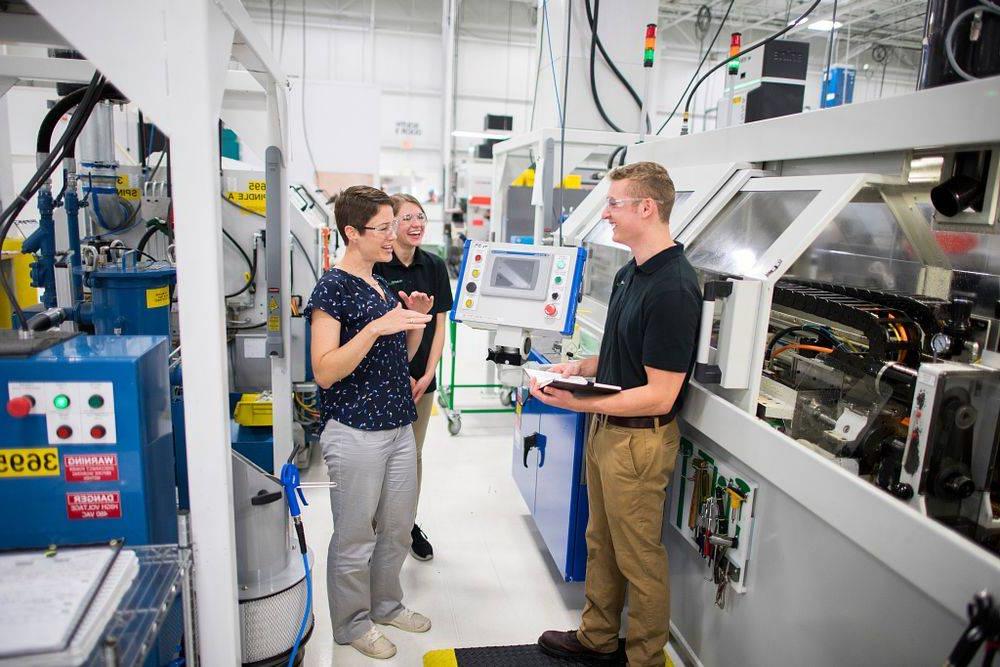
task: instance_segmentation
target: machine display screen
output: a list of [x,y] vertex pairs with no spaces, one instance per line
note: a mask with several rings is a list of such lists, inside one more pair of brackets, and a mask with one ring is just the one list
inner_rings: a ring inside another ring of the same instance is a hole
[[486,281],[482,287],[482,294],[486,296],[511,297],[518,300],[543,300],[546,295],[552,263],[552,255],[534,255],[515,253],[507,254],[500,252],[493,252],[488,258],[484,277]]
[[489,279],[489,284],[494,287],[526,291],[535,291],[539,276],[539,258],[533,257],[529,258],[513,257],[497,257],[494,261]]

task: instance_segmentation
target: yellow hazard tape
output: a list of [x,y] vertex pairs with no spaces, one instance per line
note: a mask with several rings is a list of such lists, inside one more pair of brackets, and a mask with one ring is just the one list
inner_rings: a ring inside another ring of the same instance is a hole
[[443,649],[429,652],[424,655],[423,662],[423,667],[458,667],[458,664],[454,649]]

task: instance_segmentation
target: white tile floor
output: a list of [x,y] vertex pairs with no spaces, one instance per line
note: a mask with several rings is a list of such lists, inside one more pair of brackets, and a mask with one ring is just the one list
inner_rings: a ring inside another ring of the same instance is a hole
[[[417,519],[435,549],[435,558],[427,563],[408,558],[401,573],[406,605],[430,617],[434,627],[426,634],[410,634],[392,627],[382,629],[398,648],[398,654],[388,663],[419,667],[426,652],[446,648],[533,643],[544,630],[577,628],[584,600],[582,583],[565,583],[551,560],[511,477],[512,415],[465,415],[459,436],[449,436],[445,417],[438,409],[430,421],[423,452],[423,487]],[[325,586],[326,550],[332,527],[328,492],[309,488],[303,515],[310,544],[315,551],[314,588],[316,628],[306,649],[305,667],[386,664],[367,658],[348,646],[333,644]],[[484,383],[486,333],[460,328],[458,383]],[[309,481],[327,480],[321,456],[315,456],[313,465],[302,479]],[[483,403],[478,390],[459,390],[461,404]],[[499,408],[499,402],[493,398],[486,405]]]

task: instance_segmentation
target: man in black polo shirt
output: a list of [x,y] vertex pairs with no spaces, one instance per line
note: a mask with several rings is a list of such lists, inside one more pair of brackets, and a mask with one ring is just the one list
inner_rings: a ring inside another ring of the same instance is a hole
[[627,586],[629,592],[629,627],[626,639],[627,660],[632,667],[662,667],[669,629],[669,583],[667,553],[660,539],[667,485],[672,475],[680,438],[675,420],[695,357],[702,300],[696,273],[684,256],[682,246],[673,241],[668,223],[676,192],[666,170],[658,164],[640,161],[609,172],[611,182],[604,215],[613,228],[613,240],[631,248],[634,258],[615,275],[599,357],[555,365],[554,370],[569,375],[597,376],[597,381],[621,386],[624,390],[614,395],[584,397],[550,387],[531,386],[531,394],[548,405],[592,414],[586,452],[586,475],[590,514],[586,535],[588,550],[585,606],[578,631],[546,631],[538,640],[544,651],[560,657],[615,660]]
[[[418,199],[408,194],[398,194],[391,197],[393,211],[399,226],[393,245],[392,260],[375,265],[374,273],[381,275],[395,292],[413,293],[420,292],[434,297],[430,313],[433,317],[424,330],[419,348],[408,364],[413,398],[416,406],[417,418],[413,425],[417,457],[417,483],[418,503],[422,477],[422,451],[436,387],[435,372],[443,350],[445,331],[445,314],[452,308],[452,294],[445,261],[419,248],[426,229],[426,215]],[[433,559],[433,549],[426,535],[415,523],[411,531],[411,554],[418,560],[426,561]]]

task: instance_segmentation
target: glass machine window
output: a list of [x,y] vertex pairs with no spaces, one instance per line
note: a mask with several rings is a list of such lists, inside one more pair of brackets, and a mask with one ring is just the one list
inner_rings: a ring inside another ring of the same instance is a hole
[[774,192],[753,191],[739,193],[733,199],[693,241],[686,254],[693,265],[721,273],[742,274],[751,270],[759,258],[816,197],[818,191],[796,191]]

